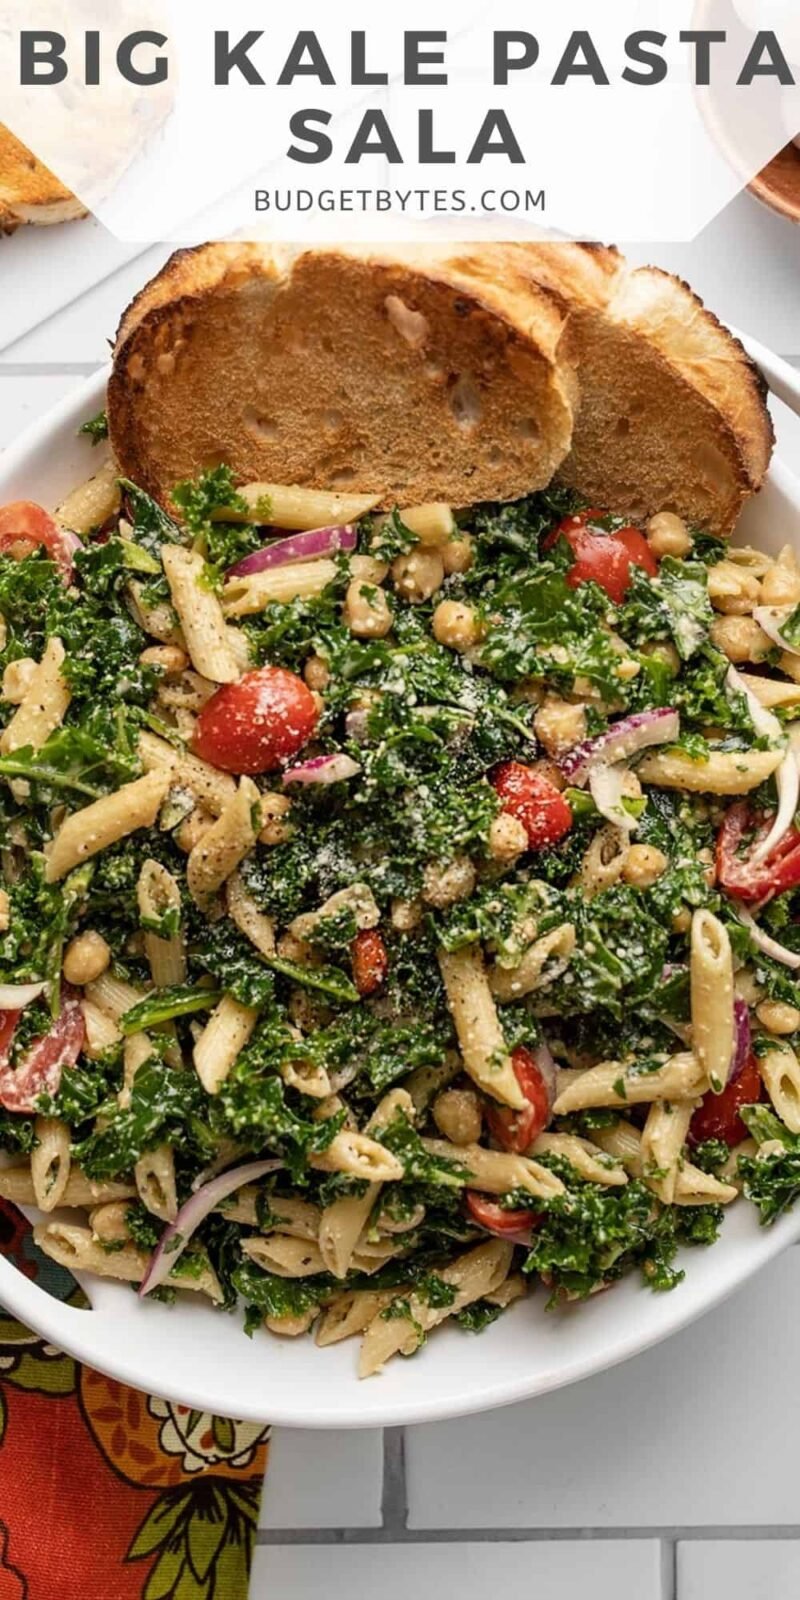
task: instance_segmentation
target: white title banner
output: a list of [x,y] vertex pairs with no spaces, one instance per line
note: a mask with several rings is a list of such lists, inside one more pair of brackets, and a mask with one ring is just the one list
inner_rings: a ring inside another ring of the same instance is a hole
[[409,0],[402,10],[370,0],[302,0],[295,6],[247,0],[22,0],[3,0],[0,36],[2,119],[120,239],[192,241],[228,231],[287,240],[523,237],[548,231],[583,238],[683,240],[693,237],[800,129],[800,9],[796,0],[494,0]]

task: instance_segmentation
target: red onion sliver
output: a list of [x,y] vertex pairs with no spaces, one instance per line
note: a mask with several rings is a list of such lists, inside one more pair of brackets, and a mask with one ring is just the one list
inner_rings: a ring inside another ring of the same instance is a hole
[[548,1096],[548,1112],[545,1127],[549,1123],[553,1106],[557,1097],[557,1065],[547,1045],[543,1042],[530,1052],[539,1071]]
[[678,737],[680,724],[678,712],[672,708],[661,708],[629,716],[613,724],[603,733],[578,745],[561,758],[559,764],[566,781],[581,787],[586,783],[591,768],[599,762],[609,765],[626,759],[653,745],[673,742]]
[[139,1288],[139,1296],[143,1297],[165,1282],[197,1229],[211,1212],[240,1188],[282,1168],[283,1163],[276,1158],[247,1164],[218,1176],[190,1196],[179,1211],[175,1221],[166,1228],[150,1259],[147,1270]]
[[747,928],[753,944],[767,956],[793,969],[800,969],[800,953],[788,949],[766,934],[757,924],[745,905],[737,900],[732,903],[739,919]]
[[41,995],[46,985],[44,981],[21,985],[0,985],[0,1011],[23,1009]]
[[357,545],[357,532],[354,525],[346,524],[310,530],[274,541],[251,553],[230,568],[227,573],[227,577],[244,576],[292,563],[296,564],[333,555],[341,551],[352,552]]
[[728,1083],[736,1082],[742,1071],[751,1052],[751,1031],[749,1007],[742,998],[737,997],[734,1002],[734,1044],[731,1065],[728,1076]]
[[284,786],[294,783],[309,784],[330,784],[348,779],[356,775],[361,769],[359,764],[343,752],[331,755],[317,757],[286,770],[281,778]]

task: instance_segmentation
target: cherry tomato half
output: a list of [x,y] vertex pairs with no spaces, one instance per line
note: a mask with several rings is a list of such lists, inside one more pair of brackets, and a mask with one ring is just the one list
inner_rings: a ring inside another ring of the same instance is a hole
[[296,756],[315,731],[318,714],[311,692],[300,678],[287,669],[268,666],[246,674],[235,683],[224,685],[214,694],[199,713],[192,743],[195,754],[219,769],[238,774],[252,774],[273,771]]
[[[82,1048],[85,1035],[85,1025],[81,1006],[76,993],[65,988],[62,992],[61,1011],[49,1031],[34,1041],[15,1069],[5,1064],[0,1070],[0,1106],[11,1112],[28,1113],[35,1110],[38,1097],[44,1093],[54,1095],[58,1092],[64,1068],[75,1064]],[[6,1062],[13,1028],[5,1044]],[[15,1026],[18,1013],[12,1013]]]
[[22,501],[0,506],[0,555],[18,543],[43,547],[51,559],[58,564],[66,581],[70,581],[73,574],[73,558],[75,550],[80,547],[80,541],[77,537],[58,525],[44,509],[35,503]]
[[541,1219],[541,1214],[525,1209],[507,1210],[474,1191],[467,1189],[465,1197],[466,1205],[471,1217],[479,1226],[495,1236],[517,1244],[530,1245],[532,1230]]
[[501,802],[502,809],[522,823],[528,836],[528,846],[532,849],[547,847],[557,843],[568,831],[572,823],[572,813],[569,805],[555,785],[532,767],[516,761],[504,761],[497,766],[491,776],[490,780]]
[[720,1094],[707,1093],[692,1117],[688,1136],[690,1144],[699,1144],[712,1139],[720,1140],[733,1147],[748,1136],[746,1127],[738,1114],[742,1107],[760,1101],[762,1085],[756,1057],[751,1053],[735,1081],[728,1084]]
[[384,982],[388,971],[388,956],[383,937],[377,929],[363,929],[357,934],[350,947],[353,976],[359,995],[366,997],[376,992]]
[[545,1127],[550,1114],[551,1098],[543,1076],[530,1051],[523,1046],[517,1046],[511,1054],[511,1063],[518,1083],[528,1103],[523,1110],[515,1110],[487,1100],[485,1109],[488,1123],[493,1136],[503,1149],[519,1154],[525,1153]]
[[765,860],[753,865],[752,855],[759,842],[766,837],[774,817],[755,814],[746,800],[740,800],[729,808],[717,837],[716,854],[717,878],[728,893],[747,903],[764,902],[800,883],[800,829],[792,826]]
[[612,533],[605,532],[595,525],[609,514],[592,509],[564,519],[544,543],[547,550],[561,536],[571,545],[575,559],[565,579],[570,587],[576,588],[586,581],[593,580],[602,587],[615,604],[622,603],[630,583],[632,566],[640,567],[651,577],[657,576],[657,564],[644,536],[639,529],[631,525],[623,527]]

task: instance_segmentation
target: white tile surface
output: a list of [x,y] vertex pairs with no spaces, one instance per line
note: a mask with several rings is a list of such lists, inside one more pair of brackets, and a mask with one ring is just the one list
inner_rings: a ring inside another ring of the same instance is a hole
[[347,1596],[349,1600],[410,1600],[439,1600],[444,1595],[464,1600],[482,1600],[500,1594],[507,1600],[580,1600],[591,1593],[592,1600],[661,1600],[658,1545],[652,1542],[610,1541],[592,1545],[569,1542],[503,1544],[328,1546],[260,1546],[256,1552],[249,1600],[319,1600],[322,1595]]
[[94,219],[85,220],[50,228],[29,227],[20,229],[10,237],[0,239],[0,352],[25,332],[35,327],[113,272],[122,264],[141,254],[141,246],[121,245]]
[[0,363],[0,450],[6,446],[34,420],[44,414],[72,389],[84,381],[73,373],[50,374],[44,372],[31,375],[11,374],[4,372]]
[[723,321],[727,320],[783,355],[800,355],[800,228],[771,212],[746,191],[738,196],[691,244],[625,246],[625,254],[639,263],[653,262],[683,277]]
[[800,1388],[782,1378],[797,1371],[797,1326],[800,1319],[800,1250],[791,1250],[723,1306],[665,1344],[605,1374],[545,1398],[482,1417],[408,1430],[406,1449],[410,1528],[633,1528],[793,1524],[798,1518],[794,1441],[800,1421]]
[[[62,309],[53,308],[53,315],[48,311],[33,324],[26,319],[32,331],[14,336],[4,350],[0,341],[0,363],[33,364],[48,366],[64,363],[84,363],[99,364],[109,359],[109,342],[113,340],[122,314],[132,299],[160,268],[171,252],[170,247],[156,246],[121,265],[110,266],[102,282],[87,290],[87,284],[73,284],[74,291],[61,301]],[[5,295],[4,265],[0,241],[0,280]],[[19,289],[15,300],[18,306],[23,298]]]
[[681,1544],[678,1548],[677,1573],[677,1600],[757,1600],[796,1600],[800,1590],[800,1541],[740,1541],[728,1542],[704,1541]]
[[276,1430],[272,1439],[269,1468],[260,1515],[260,1526],[265,1529],[294,1530],[320,1528],[329,1529],[378,1527],[381,1523],[383,1468],[382,1433],[378,1430],[343,1433],[316,1433],[299,1430]]

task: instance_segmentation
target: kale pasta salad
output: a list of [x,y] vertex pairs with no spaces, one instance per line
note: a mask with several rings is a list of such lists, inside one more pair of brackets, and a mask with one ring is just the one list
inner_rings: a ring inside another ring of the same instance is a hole
[[416,1351],[441,1322],[476,1333],[534,1290],[549,1308],[587,1298],[633,1270],[656,1292],[680,1282],[679,1249],[714,1244],[727,1206],[743,1196],[769,1225],[800,1193],[800,571],[788,546],[777,559],[718,539],[665,510],[639,525],[556,488],[507,504],[400,506],[386,513],[369,497],[236,480],[224,465],[173,487],[166,510],[108,462],[52,514],[31,501],[0,507],[0,828],[0,1196],[40,1209],[37,1243],[63,1267],[129,1282],[144,1296],[206,1295],[223,1310],[242,1309],[249,1334],[313,1335],[322,1347],[358,1335],[363,1376]]

